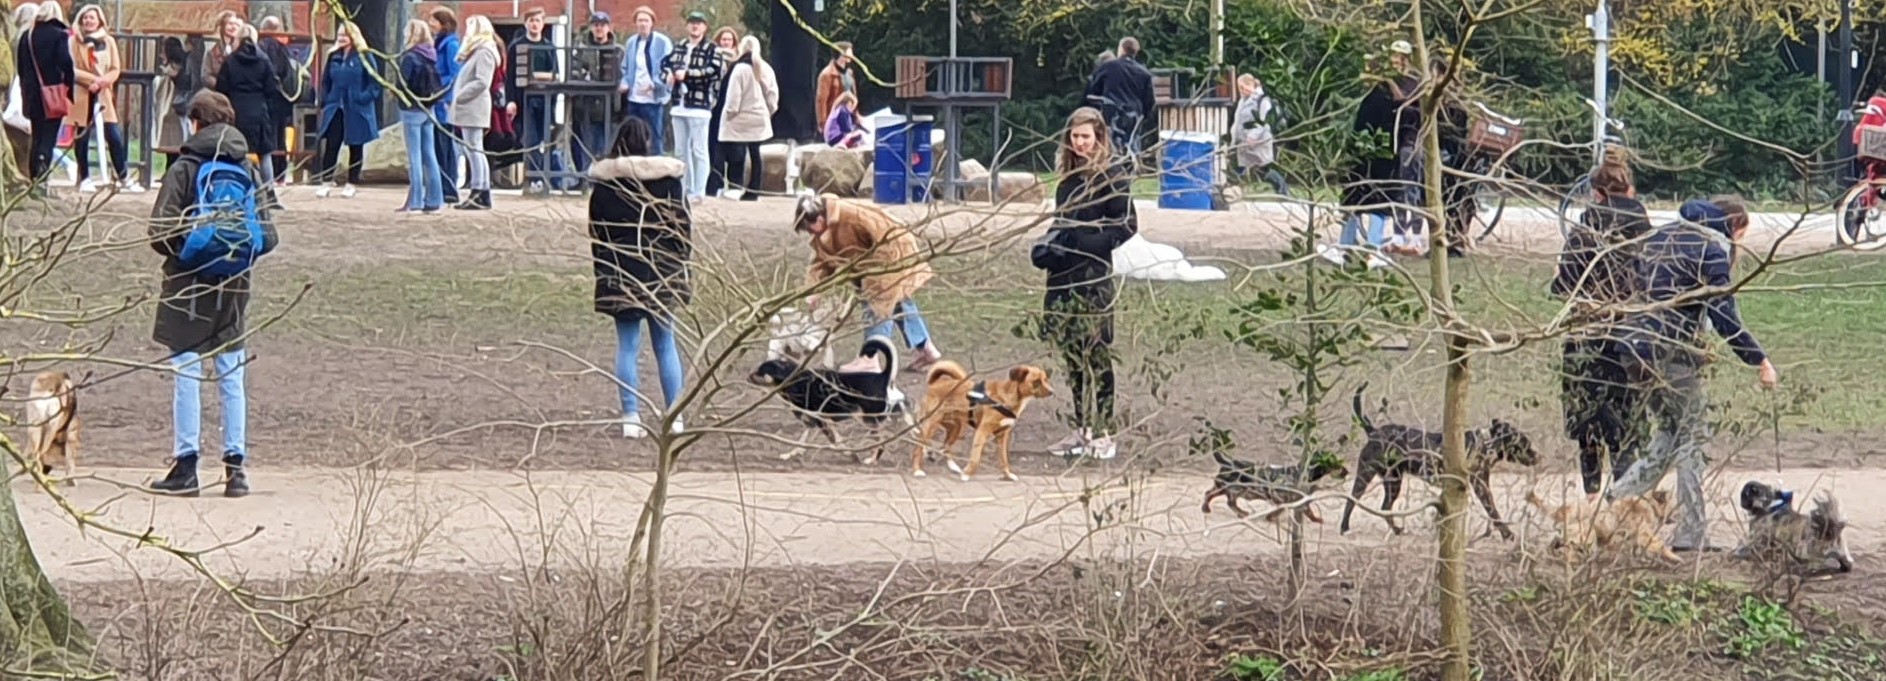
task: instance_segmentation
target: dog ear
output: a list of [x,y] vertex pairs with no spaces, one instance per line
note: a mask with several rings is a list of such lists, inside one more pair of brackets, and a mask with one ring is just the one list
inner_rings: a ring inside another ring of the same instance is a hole
[[1018,383],[1027,381],[1030,377],[1031,367],[1019,365],[1012,368],[1009,373],[1009,379]]

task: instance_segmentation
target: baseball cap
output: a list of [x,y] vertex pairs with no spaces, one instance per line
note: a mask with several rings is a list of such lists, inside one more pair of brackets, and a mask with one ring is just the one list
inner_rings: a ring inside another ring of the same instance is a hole
[[600,11],[591,13],[588,24],[595,25],[606,25],[612,23],[610,15],[606,12]]
[[687,23],[700,23],[705,24],[709,22],[707,15],[703,12],[697,10],[689,12],[686,18]]
[[799,194],[795,208],[794,227],[795,231],[805,231],[809,225],[825,215],[826,207],[824,199],[818,195],[808,192]]
[[1396,40],[1390,45],[1390,50],[1395,53],[1405,55],[1412,55],[1413,51],[1411,44],[1404,40]]

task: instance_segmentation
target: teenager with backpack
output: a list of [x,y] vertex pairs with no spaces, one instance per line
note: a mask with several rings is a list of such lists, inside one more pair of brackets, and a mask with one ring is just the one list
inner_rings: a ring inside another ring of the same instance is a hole
[[434,139],[435,130],[431,116],[431,105],[440,98],[442,89],[437,63],[437,56],[430,29],[424,20],[414,19],[407,22],[405,48],[399,58],[399,72],[402,89],[398,96],[401,122],[407,151],[410,189],[407,200],[398,212],[435,213],[443,208],[442,181]]
[[187,111],[196,131],[182,146],[178,160],[169,166],[152,210],[151,247],[164,257],[162,285],[152,338],[166,349],[176,376],[173,415],[174,441],[172,466],[164,478],[151,484],[153,490],[194,497],[199,489],[201,385],[210,375],[205,365],[212,364],[221,399],[226,497],[243,497],[251,491],[247,476],[245,315],[250,296],[250,270],[255,260],[273,249],[278,239],[265,203],[256,199],[267,182],[248,158],[250,150],[246,137],[234,125],[236,114],[226,96],[205,90],[194,97]]
[[1278,195],[1287,197],[1289,193],[1287,181],[1274,165],[1276,154],[1276,133],[1282,118],[1281,108],[1266,93],[1261,82],[1252,74],[1243,74],[1238,77],[1237,84],[1242,97],[1234,117],[1234,138],[1237,144],[1237,161],[1241,173],[1247,180],[1258,174],[1272,185]]

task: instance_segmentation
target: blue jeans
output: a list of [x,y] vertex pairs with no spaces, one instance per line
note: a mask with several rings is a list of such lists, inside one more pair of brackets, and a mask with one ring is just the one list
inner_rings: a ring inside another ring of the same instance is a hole
[[650,156],[660,156],[664,154],[665,131],[664,119],[665,107],[661,104],[649,104],[634,102],[628,102],[628,115],[644,120],[649,126],[651,130]]
[[1352,213],[1343,222],[1340,244],[1347,246],[1365,245],[1361,241],[1364,223],[1367,223],[1367,246],[1380,247],[1385,241],[1385,231],[1390,221],[1389,216],[1373,213]]
[[401,110],[400,115],[408,157],[409,179],[409,192],[405,207],[409,210],[439,210],[443,203],[439,163],[434,142],[434,128],[429,112],[424,110],[411,111]]
[[[552,122],[548,96],[539,95],[525,95],[523,121],[518,132],[522,143],[528,151],[526,155],[527,180],[531,182],[544,181],[542,173],[546,170],[557,173],[564,172],[563,158],[553,149],[545,146],[549,142]],[[566,186],[562,181],[546,182],[547,187],[561,189]]]
[[[207,378],[202,355],[194,352],[184,352],[171,357],[171,364],[176,370],[173,407],[174,455],[179,458],[196,456],[200,453],[201,417],[200,385]],[[223,420],[223,454],[246,456],[246,390],[244,380],[246,356],[244,350],[231,350],[214,356],[215,377],[219,388]]]
[[901,301],[891,319],[878,319],[868,304],[865,309],[865,319],[872,325],[867,329],[866,337],[877,336],[892,338],[893,324],[902,331],[909,348],[920,349],[927,345],[931,339],[925,321],[913,300],[906,299]]
[[594,160],[608,157],[612,140],[608,139],[609,126],[605,120],[590,120],[580,116],[572,125],[571,153],[575,170],[580,173],[587,172]]
[[638,414],[639,388],[640,384],[638,363],[644,321],[649,328],[666,406],[672,406],[684,390],[684,371],[673,328],[672,321],[648,315],[625,315],[616,317],[615,324],[618,341],[615,370],[623,416],[632,417]]
[[674,116],[678,156],[687,164],[684,179],[689,199],[705,197],[708,180],[710,155],[709,150],[710,139],[709,132],[710,119],[704,116],[700,117]]
[[[440,172],[442,195],[446,203],[456,203],[458,198],[457,188],[458,180],[458,143],[456,139],[458,132],[456,127],[441,122],[433,131],[435,152]],[[443,115],[438,119],[443,121]]]

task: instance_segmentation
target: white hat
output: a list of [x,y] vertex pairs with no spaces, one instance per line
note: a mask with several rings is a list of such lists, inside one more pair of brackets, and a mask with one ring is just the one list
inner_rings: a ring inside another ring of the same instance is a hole
[[1404,55],[1413,55],[1413,49],[1410,43],[1404,40],[1396,40],[1390,46],[1391,52]]

